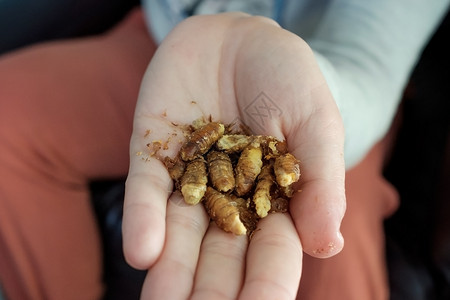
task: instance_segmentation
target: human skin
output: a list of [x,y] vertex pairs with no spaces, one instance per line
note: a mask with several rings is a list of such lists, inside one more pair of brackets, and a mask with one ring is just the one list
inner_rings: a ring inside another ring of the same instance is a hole
[[[190,18],[178,25],[161,44],[154,56],[143,79],[134,119],[134,128],[130,146],[130,168],[126,186],[123,227],[125,259],[134,267],[149,270],[142,292],[142,299],[295,299],[302,268],[302,251],[314,257],[326,258],[336,254],[343,248],[343,239],[339,229],[346,207],[344,185],[345,169],[343,156],[344,130],[338,109],[308,45],[299,37],[281,28],[273,20],[237,13],[229,13],[210,16],[198,16]],[[287,141],[290,152],[299,159],[302,174],[295,194],[290,203],[290,214],[272,214],[259,222],[259,227],[250,241],[244,236],[234,236],[223,232],[210,222],[201,205],[191,206],[184,204],[179,193],[171,193],[171,179],[162,162],[156,157],[143,157],[147,144],[153,140],[166,139],[172,135],[168,150],[161,151],[162,155],[176,156],[182,140],[181,129],[173,124],[189,124],[200,116],[209,116],[227,124],[237,119],[249,126],[253,133],[271,135]],[[276,106],[277,114],[257,117],[248,112],[261,92]]]

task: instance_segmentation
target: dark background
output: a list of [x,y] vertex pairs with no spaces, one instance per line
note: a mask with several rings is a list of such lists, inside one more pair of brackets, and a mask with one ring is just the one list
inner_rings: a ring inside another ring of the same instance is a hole
[[448,42],[450,37],[450,15],[447,16],[424,51],[421,58],[412,75],[408,86],[405,91],[404,97],[400,110],[401,125],[393,155],[385,171],[385,176],[397,189],[400,195],[401,203],[399,210],[385,224],[387,239],[387,252],[391,289],[391,299],[402,299],[417,300],[450,299],[450,137],[449,133],[450,113],[450,46]]
[[[450,17],[447,16],[425,50],[411,77],[399,110],[400,128],[392,156],[385,169],[385,177],[398,189],[401,199],[400,209],[385,223],[386,233],[386,249],[391,289],[391,299],[430,300],[450,299],[450,144],[449,131],[450,109],[450,47],[447,42],[450,36]],[[127,11],[140,3],[136,0],[67,0],[63,1],[41,0],[2,0],[0,4],[0,54],[38,42],[101,33],[123,18]],[[145,272],[133,270],[125,263],[122,252],[121,224],[124,178],[113,181],[100,181],[91,183],[93,203],[102,232],[105,256],[105,268],[104,277],[108,288],[104,299],[138,299]]]

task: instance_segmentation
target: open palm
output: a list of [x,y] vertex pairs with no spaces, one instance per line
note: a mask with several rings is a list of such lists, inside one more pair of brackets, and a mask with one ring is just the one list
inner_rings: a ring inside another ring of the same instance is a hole
[[[344,138],[342,122],[338,110],[316,63],[311,49],[298,37],[282,29],[270,19],[235,13],[193,17],[180,24],[163,42],[155,54],[143,80],[136,111],[130,149],[131,162],[126,188],[123,231],[125,256],[130,264],[141,269],[149,269],[142,294],[142,298],[169,299],[293,299],[296,295],[302,268],[302,251],[317,257],[329,257],[339,252],[344,245],[339,229],[345,209],[343,147]],[[168,149],[160,150],[163,155],[176,156],[183,137],[179,124],[188,124],[203,115],[225,123],[244,123],[256,134],[272,135],[287,140],[289,149],[301,162],[302,175],[298,186],[299,192],[291,199],[290,214],[273,214],[260,221],[258,230],[250,241],[244,236],[235,236],[223,232],[210,222],[201,205],[191,206],[184,204],[179,193],[170,194],[171,180],[163,164],[155,157],[145,156],[153,141],[169,141]]]

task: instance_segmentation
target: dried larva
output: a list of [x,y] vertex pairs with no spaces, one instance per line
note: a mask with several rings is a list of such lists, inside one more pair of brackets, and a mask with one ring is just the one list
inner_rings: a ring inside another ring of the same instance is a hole
[[262,167],[261,172],[258,177],[256,187],[253,196],[253,202],[254,202],[257,215],[261,218],[267,217],[268,212],[271,208],[271,188],[274,182],[274,177],[272,173],[272,164],[267,164]]
[[293,189],[292,185],[292,184],[285,187],[280,186],[279,189],[283,196],[287,197],[288,198],[292,198],[294,193],[295,193],[294,189]]
[[266,160],[270,160],[271,158],[275,158],[279,156],[287,153],[287,145],[286,141],[281,141],[272,136],[258,136],[257,138],[260,143],[263,150],[263,155]]
[[[200,117],[192,122],[191,127],[192,125],[193,130],[197,130],[209,123],[211,121],[209,121],[204,117]],[[192,102],[191,103],[192,105]]]
[[284,198],[278,197],[279,198],[275,198],[271,199],[271,208],[269,212],[270,213],[280,213],[278,212],[284,213],[288,211],[289,202],[288,200]]
[[186,169],[181,179],[180,185],[181,187],[181,192],[184,198],[185,202],[189,204],[194,205],[200,202],[204,195],[206,191],[207,183],[207,179],[206,164],[203,158],[197,158],[187,164]]
[[212,185],[218,190],[222,192],[227,192],[231,190],[235,187],[235,181],[233,167],[231,161],[229,157],[226,153],[215,151],[210,151],[207,156],[209,175]]
[[235,194],[230,194],[231,199],[236,203],[236,205],[239,209],[240,214],[240,218],[243,223],[247,229],[247,234],[250,235],[256,228],[258,220],[259,219],[254,209],[253,204],[250,199],[246,200],[237,196],[233,195]]
[[300,169],[298,160],[290,153],[285,154],[280,156],[275,159],[274,170],[275,175],[277,183],[282,187],[286,187],[299,180],[300,174]]
[[242,152],[237,163],[236,168],[236,186],[235,191],[238,196],[246,195],[252,188],[254,181],[261,171],[262,165],[263,165],[262,158],[262,150],[258,142],[253,142],[245,148]]
[[229,135],[224,135],[217,141],[216,146],[218,150],[221,150],[227,153],[229,153],[240,152],[252,142],[253,138],[252,136],[243,135],[239,134],[233,134]]
[[233,233],[237,235],[243,235],[247,233],[247,229],[242,221],[240,217],[240,210],[236,201],[233,201],[230,196],[223,194],[211,187],[207,187],[205,195],[205,206],[207,211],[209,215],[215,222],[218,226],[220,228],[227,232]]
[[166,156],[163,161],[168,171],[170,176],[173,180],[177,181],[181,178],[184,173],[185,167],[185,162],[181,160],[182,159],[178,156],[173,159],[167,156]]
[[224,133],[224,125],[220,123],[216,122],[210,122],[196,130],[191,134],[188,140],[182,147],[180,152],[182,160],[189,161],[194,159],[197,157],[206,153]]

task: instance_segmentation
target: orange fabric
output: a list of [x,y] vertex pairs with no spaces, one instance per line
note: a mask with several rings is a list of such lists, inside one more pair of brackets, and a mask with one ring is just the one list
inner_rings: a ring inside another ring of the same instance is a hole
[[[140,11],[135,11],[113,30],[105,35],[89,38],[44,44],[12,53],[0,58],[0,191],[0,280],[8,299],[99,299],[102,293],[101,272],[101,248],[97,229],[90,203],[87,184],[90,179],[109,177],[124,176],[128,169],[128,147],[135,102],[137,98],[141,78],[156,47],[149,38]],[[383,219],[396,208],[398,199],[396,192],[381,176],[381,166],[391,139],[387,138],[376,146],[364,161],[347,173],[347,192],[348,208],[342,229],[346,242],[344,250],[334,258],[323,260],[306,257],[299,295],[301,299],[387,299],[387,280],[384,259]]]
[[125,175],[128,169],[128,147],[135,104],[142,76],[156,47],[149,37],[140,11],[135,11],[113,30],[101,36],[42,44],[8,54],[0,58],[0,177],[2,181],[0,188],[0,281],[8,299],[99,299],[102,292],[101,273],[101,247],[98,232],[90,203],[87,183],[89,179]]

